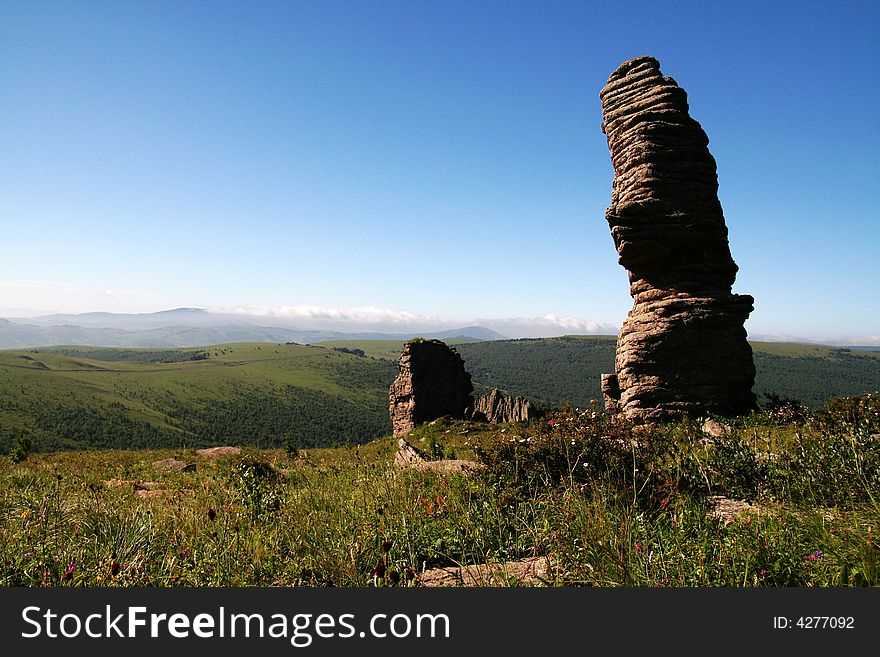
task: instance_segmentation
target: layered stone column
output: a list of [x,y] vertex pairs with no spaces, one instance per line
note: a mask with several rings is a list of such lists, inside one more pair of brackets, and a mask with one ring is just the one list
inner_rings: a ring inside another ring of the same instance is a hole
[[752,296],[731,294],[737,268],[729,250],[727,229],[718,196],[716,164],[708,149],[708,138],[698,122],[689,116],[686,92],[671,78],[662,75],[656,58],[640,57],[623,63],[609,78],[600,95],[603,113],[602,129],[607,138],[614,172],[611,206],[605,212],[621,265],[627,270],[634,305],[623,325],[617,344],[615,374],[603,376],[602,388],[607,406],[628,416],[656,419],[683,413],[735,415],[749,412],[757,406],[752,388],[756,371],[743,324],[754,307]]

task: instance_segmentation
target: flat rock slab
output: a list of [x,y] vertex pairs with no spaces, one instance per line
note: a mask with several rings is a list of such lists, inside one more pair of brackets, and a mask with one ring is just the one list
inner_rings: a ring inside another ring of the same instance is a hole
[[161,499],[172,493],[172,491],[165,489],[144,490],[140,489],[134,491],[135,495],[141,499],[147,500],[152,499]]
[[494,564],[478,564],[466,566],[431,569],[417,575],[417,580],[420,585],[426,587],[507,587],[513,585],[538,586],[545,585],[549,571],[549,561],[547,557],[541,556]]
[[721,496],[711,496],[706,499],[710,505],[709,515],[722,521],[725,526],[731,523],[738,517],[744,514],[759,514],[763,511],[760,507],[741,500],[735,500]]
[[472,461],[456,459],[430,460],[426,459],[424,453],[419,450],[403,438],[398,438],[398,448],[394,460],[394,465],[398,467],[425,471],[444,472],[471,472],[480,470],[484,468],[482,464]]
[[196,465],[187,463],[173,458],[164,459],[164,460],[155,461],[152,465],[158,469],[169,471],[191,472],[196,470]]
[[217,447],[196,450],[196,452],[200,457],[214,459],[224,456],[231,455],[237,455],[241,453],[241,448],[230,446],[219,446]]

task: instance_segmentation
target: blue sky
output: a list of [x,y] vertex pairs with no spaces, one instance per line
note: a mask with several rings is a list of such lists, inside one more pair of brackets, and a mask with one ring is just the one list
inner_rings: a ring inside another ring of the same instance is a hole
[[620,324],[633,303],[604,219],[613,174],[601,125],[598,93],[613,70],[628,58],[649,53],[688,91],[692,116],[704,126],[719,169],[720,195],[739,272],[733,291],[755,295],[757,308],[746,325],[751,335],[880,343],[880,239],[877,227],[880,2],[735,2],[6,2],[0,4],[0,314],[14,310],[146,312],[182,306],[252,310],[304,318],[325,311],[354,319],[364,313],[397,321],[533,318],[545,334],[567,317],[566,332],[605,331]]

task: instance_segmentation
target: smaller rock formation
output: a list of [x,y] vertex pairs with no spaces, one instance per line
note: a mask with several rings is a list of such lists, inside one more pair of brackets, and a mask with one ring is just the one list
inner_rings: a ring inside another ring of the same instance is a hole
[[464,368],[464,362],[458,352],[441,341],[416,339],[405,343],[399,362],[399,375],[391,385],[389,395],[391,422],[395,436],[404,435],[420,424],[445,416],[457,419],[464,419],[466,410],[473,405],[471,376]]
[[536,416],[536,409],[530,401],[522,397],[512,397],[504,395],[497,388],[493,388],[488,394],[478,397],[475,402],[472,415],[473,419],[487,421],[494,424],[508,422],[523,422],[528,421]]
[[618,403],[620,399],[620,390],[618,376],[615,374],[601,374],[601,387],[604,403],[604,408],[611,413],[616,413],[618,410]]

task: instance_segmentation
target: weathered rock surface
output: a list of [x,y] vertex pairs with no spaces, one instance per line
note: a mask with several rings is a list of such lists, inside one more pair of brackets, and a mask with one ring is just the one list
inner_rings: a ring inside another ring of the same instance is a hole
[[743,500],[735,500],[718,495],[707,497],[709,505],[709,516],[718,519],[726,526],[739,517],[745,514],[754,514],[759,515],[764,511],[761,507],[749,503]]
[[698,122],[689,116],[686,92],[671,78],[662,75],[656,58],[640,57],[623,63],[611,76],[601,93],[603,124],[615,173],[611,204],[605,213],[622,266],[627,269],[634,304],[619,334],[614,374],[602,378],[606,405],[630,417],[658,419],[679,413],[737,415],[757,408],[753,387],[755,368],[743,323],[754,308],[752,296],[731,294],[737,268],[730,254],[726,226],[717,193],[716,163],[708,149],[708,138]]
[[237,455],[241,453],[241,449],[233,446],[217,446],[217,447],[201,449],[196,450],[196,452],[200,457],[214,459],[224,456],[231,455]]
[[420,470],[426,470],[438,472],[472,472],[485,468],[482,464],[471,461],[455,459],[428,460],[426,454],[401,437],[398,441],[398,448],[394,460],[394,465],[401,468],[410,468]]
[[439,340],[414,340],[405,343],[399,362],[399,375],[391,385],[389,395],[391,421],[395,437],[406,434],[419,424],[445,416],[463,420],[466,409],[473,405],[471,376],[465,370],[463,360],[456,350]]
[[169,458],[153,462],[153,466],[159,469],[169,471],[174,471],[191,472],[196,470],[196,465],[187,463],[174,458]]
[[472,415],[474,419],[487,421],[491,423],[518,422],[528,421],[536,416],[536,409],[530,401],[522,397],[512,397],[504,395],[497,388],[493,388],[488,394],[478,397],[475,402]]
[[450,567],[427,570],[417,575],[418,584],[425,587],[506,587],[512,584],[520,586],[524,585],[535,586],[547,585],[550,569],[549,560],[545,556],[527,558],[522,560],[491,564],[486,563],[456,567]]

